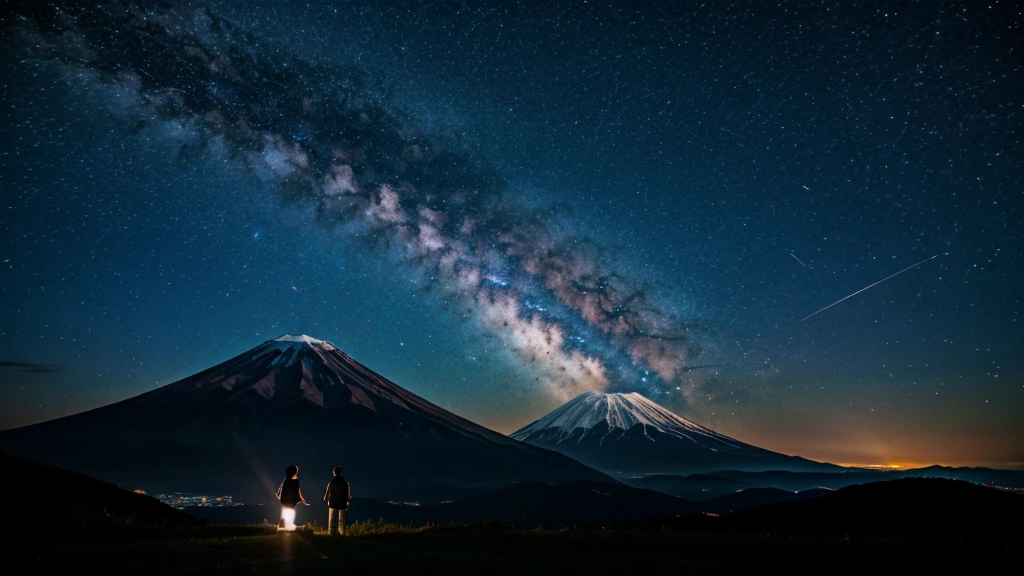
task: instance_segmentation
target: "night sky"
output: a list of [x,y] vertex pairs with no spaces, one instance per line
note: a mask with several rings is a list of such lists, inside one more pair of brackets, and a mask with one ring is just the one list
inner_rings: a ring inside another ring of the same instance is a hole
[[[288,332],[329,340],[365,365],[432,402],[502,432],[512,432],[583,391],[637,391],[699,423],[765,448],[838,463],[1024,465],[1024,241],[1022,12],[1015,2],[706,2],[308,2],[301,8],[279,2],[242,0],[206,3],[112,3],[102,11],[28,0],[5,8],[0,87],[0,429],[30,424],[114,402],[180,379]],[[880,283],[812,316],[815,312],[882,279]]]

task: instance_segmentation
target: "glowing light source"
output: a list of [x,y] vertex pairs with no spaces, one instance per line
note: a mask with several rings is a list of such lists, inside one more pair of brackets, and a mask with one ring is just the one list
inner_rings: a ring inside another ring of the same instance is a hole
[[279,526],[278,530],[288,531],[292,531],[296,530],[295,519],[296,512],[294,508],[282,507],[282,512],[281,516],[284,521],[284,527]]

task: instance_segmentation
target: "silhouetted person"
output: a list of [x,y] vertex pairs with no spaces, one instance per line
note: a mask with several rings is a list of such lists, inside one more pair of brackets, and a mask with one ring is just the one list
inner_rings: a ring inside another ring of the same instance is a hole
[[282,516],[278,526],[279,529],[290,530],[294,530],[296,527],[294,523],[295,517],[295,507],[299,502],[309,505],[305,500],[301,492],[298,476],[298,466],[294,465],[290,465],[286,468],[285,477],[277,492],[277,496],[280,500],[282,507]]
[[327,486],[323,501],[328,504],[329,512],[328,525],[330,535],[340,534],[344,535],[347,513],[351,497],[351,486],[342,475],[342,468],[338,466],[333,469],[334,477]]

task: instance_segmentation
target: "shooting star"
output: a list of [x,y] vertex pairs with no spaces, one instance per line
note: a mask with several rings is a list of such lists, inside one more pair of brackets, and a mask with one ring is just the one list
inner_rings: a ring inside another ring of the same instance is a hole
[[942,255],[949,254],[947,253],[940,253],[914,264],[863,288],[815,312],[802,319],[801,322],[802,322],[844,301],[886,281],[911,269],[919,266]]
[[806,264],[801,261],[798,257],[796,257],[794,253],[790,252],[789,255],[792,257],[804,267],[806,267]]

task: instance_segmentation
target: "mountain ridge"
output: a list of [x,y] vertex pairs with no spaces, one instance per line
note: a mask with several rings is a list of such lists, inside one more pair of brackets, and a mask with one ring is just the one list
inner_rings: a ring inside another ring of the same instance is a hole
[[557,451],[621,479],[638,475],[661,474],[686,474],[728,469],[751,470],[788,469],[797,470],[840,470],[840,467],[773,452],[724,435],[680,416],[637,393],[616,393],[604,394],[586,392],[511,434],[512,438]]
[[688,437],[684,430],[716,439],[732,448],[739,448],[740,442],[684,418],[653,402],[638,393],[605,393],[585,392],[541,418],[509,435],[518,439],[527,437],[531,434],[553,428],[560,428],[568,437],[577,428],[591,429],[603,422],[611,429],[617,428],[628,430],[638,425],[643,426],[646,433],[647,426],[663,433],[684,438]]
[[22,428],[0,432],[0,446],[14,454],[150,490],[220,492],[262,501],[271,500],[285,465],[298,463],[304,477],[322,477],[325,484],[334,465],[343,465],[346,475],[363,494],[385,498],[440,499],[453,487],[506,485],[522,481],[563,482],[579,480],[614,482],[610,477],[554,452],[522,443],[440,408],[370,370],[328,342],[302,335],[286,335],[267,341],[199,373],[132,398],[86,412]]

